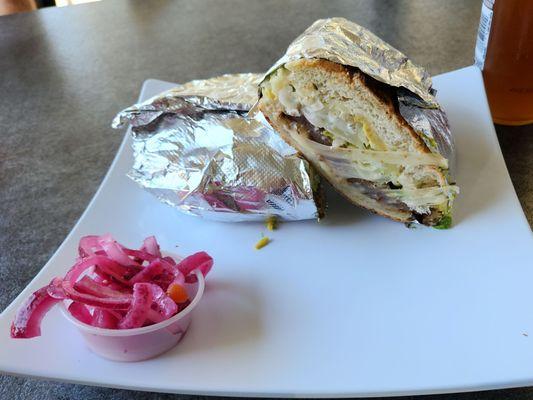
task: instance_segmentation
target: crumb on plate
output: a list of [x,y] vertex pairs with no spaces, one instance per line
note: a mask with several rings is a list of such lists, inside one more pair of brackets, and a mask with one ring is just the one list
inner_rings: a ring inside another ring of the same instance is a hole
[[268,244],[270,243],[270,239],[268,237],[264,236],[255,244],[255,249],[258,250],[264,247]]
[[266,226],[269,231],[273,231],[273,230],[277,229],[278,225],[278,221],[276,217],[274,216],[269,216],[266,220],[265,222]]

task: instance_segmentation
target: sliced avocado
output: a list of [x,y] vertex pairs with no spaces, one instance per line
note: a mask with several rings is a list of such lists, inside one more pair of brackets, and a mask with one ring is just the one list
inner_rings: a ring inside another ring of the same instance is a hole
[[329,131],[325,129],[320,133],[328,138],[333,141],[335,139],[333,134]]
[[436,229],[448,229],[451,227],[452,223],[452,219],[451,215],[447,214],[446,214],[439,220],[437,224],[433,226]]

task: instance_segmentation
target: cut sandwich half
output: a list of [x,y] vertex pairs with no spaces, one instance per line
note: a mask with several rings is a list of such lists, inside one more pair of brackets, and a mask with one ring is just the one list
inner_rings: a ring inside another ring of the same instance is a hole
[[267,119],[288,143],[300,151],[335,188],[350,201],[376,213],[406,223],[417,221],[423,224],[440,228],[448,228],[451,222],[450,210],[453,200],[458,191],[458,187],[448,181],[448,160],[438,152],[437,147],[426,142],[403,118],[398,109],[396,89],[373,79],[356,68],[346,66],[323,59],[300,59],[286,63],[273,71],[261,84],[259,108]]

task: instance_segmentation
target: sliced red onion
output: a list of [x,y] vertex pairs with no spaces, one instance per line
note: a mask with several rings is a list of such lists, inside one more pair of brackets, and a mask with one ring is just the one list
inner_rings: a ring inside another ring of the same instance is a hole
[[128,295],[124,290],[122,291],[116,290],[108,286],[103,285],[97,282],[88,276],[83,276],[79,281],[74,284],[74,289],[82,293],[89,294],[97,297],[106,298],[122,298]]
[[122,297],[117,297],[107,298],[99,297],[77,291],[73,286],[70,281],[64,280],[62,283],[62,287],[66,294],[68,298],[74,301],[82,302],[84,304],[96,307],[110,309],[128,309],[132,301],[132,295],[125,295]]
[[196,275],[192,274],[193,270],[199,269],[204,277],[208,274],[211,269],[213,265],[213,258],[206,253],[202,251],[194,254],[183,259],[177,266],[180,271],[185,275],[185,281],[191,283],[196,282]]
[[21,306],[17,312],[11,326],[11,338],[30,338],[40,336],[41,332],[40,325],[45,314],[55,305],[61,300],[51,297],[48,293],[48,287],[46,286],[33,293]]
[[74,301],[69,305],[68,310],[71,314],[73,316],[80,321],[86,324],[91,324],[92,320],[92,318],[91,314],[88,309],[84,304],[77,302]]
[[103,309],[95,308],[93,314],[90,324],[95,327],[107,329],[116,329],[118,322],[121,317],[120,314],[117,318],[117,315],[108,310]]
[[151,291],[153,302],[151,308],[160,314],[164,318],[162,319],[167,319],[176,314],[178,310],[178,306],[176,304],[159,286],[155,284],[149,283],[149,287]]
[[131,294],[132,290],[132,288],[130,287],[114,281],[113,278],[110,278],[105,285],[106,286],[116,291],[127,293]]
[[88,258],[82,259],[76,262],[76,264],[69,270],[65,276],[65,279],[74,282],[87,270],[97,264],[98,257],[90,257]]
[[169,286],[173,281],[174,277],[171,275],[164,275],[160,276],[156,277],[158,278],[154,278],[152,282],[160,287],[165,291],[167,290]]
[[144,262],[150,262],[160,258],[147,252],[143,250],[139,250],[129,249],[125,248],[124,251],[126,255],[133,257],[133,258],[138,264],[142,264]]
[[118,326],[121,329],[130,329],[143,326],[151,306],[153,300],[152,296],[152,292],[148,283],[135,283],[133,289],[133,299],[130,307],[127,313],[121,321],[119,321]]
[[98,258],[98,262],[96,264],[96,272],[100,275],[106,274],[115,279],[121,283],[128,285],[128,281],[137,273],[141,270],[142,267],[130,267],[122,265],[113,260],[106,257],[100,256],[93,257],[94,258]]
[[163,321],[164,319],[164,317],[157,311],[151,308],[150,309],[147,314],[147,321],[151,322],[152,323],[158,323]]
[[185,283],[185,277],[178,267],[173,259],[171,263],[166,259],[161,259],[160,261],[164,268],[165,272],[155,278],[153,283],[157,283],[166,291],[168,287],[171,283],[178,283],[182,285]]
[[66,299],[66,295],[62,287],[62,283],[63,279],[56,276],[46,288],[49,295],[54,298],[60,300]]
[[143,245],[140,250],[143,250],[150,254],[160,258],[162,257],[159,244],[154,236],[149,236],[144,240]]
[[143,282],[152,282],[155,277],[162,274],[165,270],[163,265],[160,260],[155,260],[141,270],[141,271],[131,278],[130,283],[133,284]]
[[184,275],[183,275],[180,270],[179,273],[175,275],[174,280],[170,283],[180,284],[178,285],[184,286],[186,279]]
[[127,255],[124,251],[124,247],[117,242],[110,236],[104,236],[99,239],[99,243],[102,247],[102,248],[111,259],[120,264],[124,266],[136,266],[140,265]]
[[[131,292],[131,288],[126,286],[122,283],[116,281],[116,279],[111,276],[107,274],[99,268],[95,268],[94,273],[92,277],[95,281],[101,284],[117,291],[126,291]],[[125,279],[124,282],[128,282]]]
[[92,279],[96,282],[103,285],[107,285],[109,282],[109,277],[104,273],[100,273],[102,274],[97,273],[95,268],[94,274],[92,275]]
[[162,260],[165,261],[170,264],[175,266],[176,265],[177,265],[176,261],[171,257],[169,256],[165,256],[167,257],[162,257]]
[[108,309],[105,311],[107,311],[114,316],[118,320],[120,320],[125,315],[127,311],[121,310],[112,310]]
[[79,243],[78,250],[80,257],[84,258],[95,254],[95,252],[101,249],[101,247],[98,242],[100,236],[94,235],[89,235],[81,238]]

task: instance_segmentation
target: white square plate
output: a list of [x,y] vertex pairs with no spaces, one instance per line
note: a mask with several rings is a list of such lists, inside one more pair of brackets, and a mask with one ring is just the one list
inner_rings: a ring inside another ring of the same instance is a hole
[[[457,139],[457,180],[462,192],[456,201],[455,224],[451,230],[411,229],[358,209],[335,197],[331,199],[329,216],[320,224],[313,221],[286,223],[271,235],[274,241],[260,252],[252,249],[265,227],[258,223],[217,223],[183,215],[144,192],[125,176],[133,160],[127,135],[102,185],[75,227],[40,273],[0,316],[0,370],[12,374],[34,376],[88,384],[156,391],[224,395],[307,396],[372,396],[473,390],[533,384],[533,238],[510,181],[490,117],[480,73],[474,66],[435,77],[434,82]],[[75,257],[78,240],[82,235],[109,232],[126,245],[137,246],[146,235],[156,234],[164,249],[172,251],[177,243],[184,254],[206,249],[216,260],[204,299],[195,311],[189,333],[175,349],[155,359],[137,363],[119,363],[102,360],[85,348],[78,334],[55,309],[44,321],[42,337],[30,340],[10,340],[9,328],[14,312],[24,298],[57,275],[63,275]],[[172,86],[166,82],[147,80],[141,94],[142,100]]]

